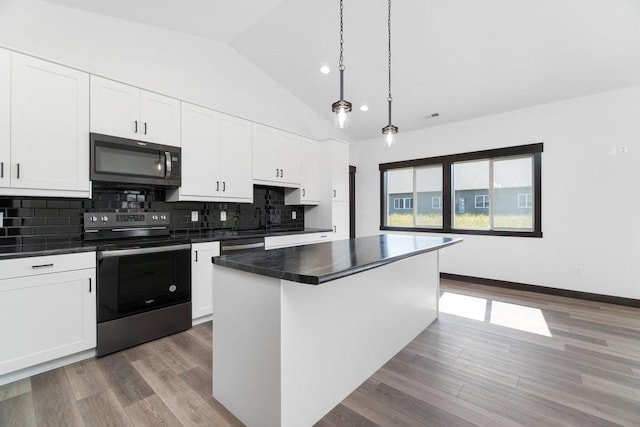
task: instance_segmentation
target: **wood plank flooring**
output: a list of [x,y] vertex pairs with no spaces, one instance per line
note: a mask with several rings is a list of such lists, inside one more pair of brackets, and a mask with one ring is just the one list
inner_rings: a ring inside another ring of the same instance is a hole
[[[317,423],[317,427],[338,426],[608,426],[613,425],[640,426],[640,309],[442,280],[441,292],[462,300],[456,308],[442,304],[440,318]],[[87,360],[0,387],[0,426],[123,426],[128,425],[205,426],[238,426],[242,424],[211,396],[211,322],[181,333],[98,359]]]

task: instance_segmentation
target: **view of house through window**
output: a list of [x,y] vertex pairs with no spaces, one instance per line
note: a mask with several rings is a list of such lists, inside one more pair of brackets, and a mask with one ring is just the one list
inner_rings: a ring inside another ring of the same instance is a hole
[[540,198],[540,189],[534,184],[540,181],[542,143],[524,146],[424,159],[380,165],[384,186],[382,202],[381,229],[403,228],[430,231],[444,231],[510,235],[527,234],[536,237],[541,237],[540,207],[536,205]]

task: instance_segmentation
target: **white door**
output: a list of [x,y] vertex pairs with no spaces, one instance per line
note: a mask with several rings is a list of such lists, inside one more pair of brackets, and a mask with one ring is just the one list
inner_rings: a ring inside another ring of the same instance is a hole
[[213,275],[213,265],[211,261],[211,257],[220,255],[219,248],[219,242],[206,242],[208,243],[192,244],[192,318],[195,319],[212,314],[212,297]]
[[279,156],[278,161],[282,172],[281,173],[280,180],[286,183],[297,185],[301,184],[301,160],[300,137],[291,133],[280,131],[280,135],[278,139]]
[[350,237],[349,226],[350,228],[349,213],[349,202],[338,201],[334,201],[332,204],[332,219],[334,232],[334,236],[333,240],[349,239]]
[[320,198],[320,178],[321,171],[320,146],[318,141],[306,138],[301,138],[300,142],[301,156],[301,189],[300,202],[319,202]]
[[253,128],[253,179],[256,180],[277,182],[280,181],[280,170],[281,166],[278,161],[278,140],[279,132],[278,130],[254,123]]
[[333,140],[332,143],[331,152],[332,157],[331,161],[332,173],[333,191],[332,195],[334,201],[349,201],[349,148],[348,144]]
[[160,144],[175,146],[180,146],[180,101],[176,99],[153,93],[141,90],[140,101],[141,133],[139,138],[144,141]]
[[8,187],[10,184],[11,171],[10,148],[10,76],[11,69],[10,52],[0,48],[0,187]]
[[0,345],[0,375],[92,348],[96,346],[96,310],[95,287],[95,268],[58,273],[46,274],[10,279],[0,280],[0,333],[3,345]]
[[220,114],[212,110],[191,104],[182,102],[182,159],[181,196],[217,197],[221,189],[219,165],[220,141]]
[[19,54],[12,54],[11,121],[12,187],[53,190],[66,190],[83,192],[87,196],[90,189],[89,176],[89,74],[55,64]]
[[252,123],[248,121],[223,114],[221,114],[220,129],[221,144],[220,149],[220,177],[222,181],[221,198],[240,199],[249,202],[253,201],[253,152]]
[[92,75],[91,79],[91,132],[132,139],[139,139],[142,131],[142,125],[140,121],[140,89],[124,84]]

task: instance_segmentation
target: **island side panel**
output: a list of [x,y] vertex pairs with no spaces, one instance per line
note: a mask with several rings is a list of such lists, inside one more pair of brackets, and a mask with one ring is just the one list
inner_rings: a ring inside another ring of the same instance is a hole
[[281,280],[214,265],[213,296],[213,396],[248,426],[276,427],[280,425],[280,314]]
[[282,427],[290,427],[314,424],[410,342],[438,317],[439,284],[438,250],[412,257],[316,286],[309,286],[294,282],[283,281],[282,304]]

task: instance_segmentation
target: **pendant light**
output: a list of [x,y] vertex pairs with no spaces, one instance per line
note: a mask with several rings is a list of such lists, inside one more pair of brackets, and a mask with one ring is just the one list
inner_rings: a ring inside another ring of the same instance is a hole
[[339,61],[340,83],[340,99],[332,104],[332,110],[335,115],[335,123],[340,128],[345,128],[347,125],[347,113],[352,112],[352,104],[344,99],[344,70],[345,68],[343,62],[343,0],[340,0],[340,54]]
[[398,127],[392,124],[392,105],[391,82],[391,0],[388,0],[388,99],[387,97],[388,105],[388,125],[382,128],[382,134],[385,135],[387,146],[391,146],[393,142],[394,135],[398,133]]

